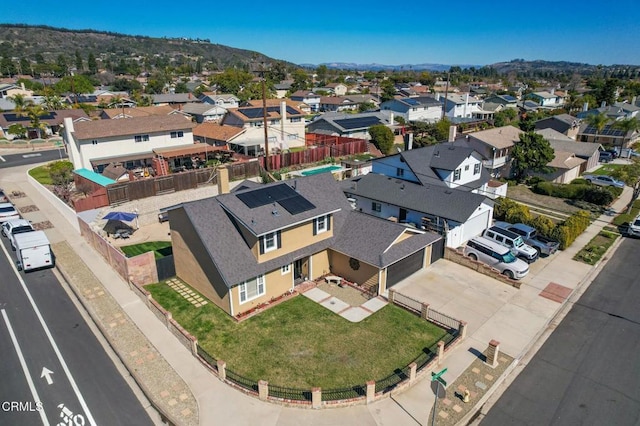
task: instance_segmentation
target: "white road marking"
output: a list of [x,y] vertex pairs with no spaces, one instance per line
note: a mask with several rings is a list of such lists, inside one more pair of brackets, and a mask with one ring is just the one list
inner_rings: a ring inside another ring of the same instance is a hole
[[24,158],[39,157],[43,154],[37,153],[33,153],[35,154],[27,154],[21,156]]
[[0,156],[0,161],[5,162],[6,162],[6,159],[2,156]]
[[53,380],[51,376],[53,373],[54,372],[45,367],[43,367],[42,372],[40,378],[45,378],[45,381],[46,379],[48,385],[51,385],[53,382]]
[[65,361],[50,332],[50,331],[24,281],[17,269],[3,243],[0,245],[10,264],[13,271],[20,283],[49,341],[78,400],[87,417],[89,424],[95,426],[96,423],[76,383],[71,374]]
[[[29,387],[33,398],[36,403],[41,401],[33,382],[29,370],[14,332],[6,312],[3,308],[1,312],[10,335],[12,342],[14,346]],[[49,422],[43,409],[37,411],[40,415],[43,425],[49,426]]]

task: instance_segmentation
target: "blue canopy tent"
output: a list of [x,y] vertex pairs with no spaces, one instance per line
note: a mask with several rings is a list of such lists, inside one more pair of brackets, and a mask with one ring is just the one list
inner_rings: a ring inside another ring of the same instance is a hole
[[130,222],[137,218],[138,215],[136,213],[118,212],[111,212],[109,213],[103,217],[103,219],[112,220],[118,220],[123,221]]

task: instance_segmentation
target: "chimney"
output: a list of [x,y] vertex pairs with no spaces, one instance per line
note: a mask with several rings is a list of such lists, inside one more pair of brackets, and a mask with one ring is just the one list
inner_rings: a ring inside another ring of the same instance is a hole
[[453,125],[452,124],[449,128],[449,131],[448,142],[454,142],[456,138],[457,134],[457,126]]
[[606,101],[602,101],[601,104],[601,108],[607,107],[606,106]]
[[389,123],[390,125],[394,125],[395,119],[394,113],[392,111],[389,116]]
[[414,134],[412,133],[407,133],[407,150],[411,150],[413,146],[413,144]]
[[585,112],[587,111],[589,106],[588,102],[585,102],[583,105],[582,111]]
[[286,119],[286,105],[287,107],[286,101],[283,101],[282,100],[280,109],[281,109],[280,113],[281,117],[281,121],[284,122]]
[[21,82],[21,88],[23,91],[27,91],[26,90],[24,82]]
[[637,97],[638,96],[633,96],[631,100],[631,104],[634,105],[636,105]]
[[218,169],[217,183],[218,189],[218,195],[230,193],[229,184],[229,174],[228,170],[226,166],[220,166]]
[[440,101],[440,94],[441,93],[437,92],[435,94],[435,99],[436,101]]

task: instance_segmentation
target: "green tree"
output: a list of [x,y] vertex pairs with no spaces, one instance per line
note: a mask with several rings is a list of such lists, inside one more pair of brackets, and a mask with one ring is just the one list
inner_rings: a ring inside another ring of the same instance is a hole
[[65,108],[65,104],[60,96],[59,96],[51,89],[47,88],[45,91],[43,104],[46,109],[50,111],[63,109]]
[[45,123],[41,123],[41,118],[49,113],[40,105],[31,104],[27,107],[26,111],[26,115],[30,120],[30,124],[32,129],[36,130],[38,139],[42,137],[42,132],[46,127]]
[[82,56],[80,54],[79,50],[76,50],[75,53],[75,66],[78,73],[82,73],[84,70],[84,65]]
[[7,98],[15,104],[13,111],[19,116],[25,116],[25,112],[27,108],[32,102],[26,99],[25,95],[19,93]]
[[21,58],[19,62],[20,72],[22,74],[32,74],[31,64],[30,64],[29,60],[23,57],[24,58]]
[[359,112],[364,112],[369,111],[375,109],[375,106],[373,102],[363,102],[359,104],[358,109]]
[[520,182],[526,177],[528,172],[546,173],[550,171],[547,164],[555,158],[555,153],[549,142],[543,136],[531,131],[520,134],[520,141],[516,143],[511,153],[512,159],[512,169],[516,180]]
[[88,70],[91,75],[97,74],[98,70],[97,63],[95,56],[91,51],[88,55],[87,64]]
[[615,121],[612,126],[613,127],[622,131],[625,132],[625,135],[630,132],[637,132],[640,128],[640,121],[634,117],[628,117]]
[[326,82],[327,77],[328,73],[328,69],[326,65],[322,64],[324,65],[319,65],[316,70],[317,79],[320,83],[321,84],[325,84]]
[[388,154],[393,146],[394,140],[394,135],[391,129],[384,125],[380,124],[369,127],[369,132],[372,141],[377,148],[384,154]]
[[16,66],[12,60],[11,57],[4,56],[0,62],[0,73],[1,75],[5,75],[10,77],[16,74],[17,71]]
[[94,87],[91,81],[87,76],[81,75],[74,75],[70,76],[65,76],[57,83],[54,86],[56,93],[71,93],[77,97],[80,94],[92,93],[94,91]]
[[587,116],[584,120],[589,126],[594,128],[595,130],[594,142],[598,142],[598,136],[604,129],[608,123],[609,119],[606,114],[602,113],[597,113],[595,114],[591,114]]
[[396,91],[395,86],[392,80],[390,79],[386,79],[388,80],[384,80],[381,84],[382,92],[381,97],[381,101],[384,102],[393,99],[395,95]]
[[632,207],[635,201],[640,195],[640,159],[637,157],[632,157],[632,162],[629,164],[623,165],[611,171],[611,176],[622,181],[633,189],[632,198],[627,207],[627,213],[630,213]]
[[217,85],[222,93],[230,93],[238,96],[241,89],[248,85],[253,80],[254,76],[250,73],[246,71],[234,68],[223,71],[225,72],[216,75],[211,82]]
[[8,132],[16,136],[16,138],[23,139],[25,138],[27,133],[27,129],[21,124],[11,124],[8,128]]
[[517,113],[516,109],[512,108],[507,108],[502,110],[495,113],[494,116],[494,123],[493,123],[495,127],[502,127],[507,125],[517,118]]
[[304,90],[308,89],[310,85],[310,81],[307,72],[302,69],[298,68],[292,74],[293,82],[290,90],[293,92],[300,90]]
[[73,164],[68,161],[57,161],[51,164],[50,164],[48,169],[50,177],[54,186],[54,193],[65,202],[69,200],[73,181]]

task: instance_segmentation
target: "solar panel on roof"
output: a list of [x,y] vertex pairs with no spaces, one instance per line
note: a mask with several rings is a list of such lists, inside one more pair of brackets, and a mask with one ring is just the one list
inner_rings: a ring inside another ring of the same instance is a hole
[[363,117],[345,119],[335,120],[335,123],[342,127],[346,129],[351,129],[366,128],[377,124],[381,124],[381,120],[377,117],[373,116]]
[[307,211],[316,208],[314,205],[295,191],[288,185],[283,183],[242,193],[236,195],[245,205],[251,209],[267,205],[273,203],[278,203],[286,210],[293,215]]
[[506,101],[514,102],[518,100],[514,97],[510,95],[503,95],[503,99],[508,100]]
[[414,106],[420,104],[415,99],[407,98],[408,99],[403,99],[404,102],[410,105]]
[[584,130],[584,134],[597,134],[600,136],[620,136],[620,137],[624,136],[625,132],[622,130],[617,129],[609,127],[610,126],[604,127],[606,128],[601,131],[597,131],[596,127],[589,126]]
[[262,117],[263,117],[263,108],[259,108],[255,107],[257,108],[250,108],[242,109],[241,112],[246,116],[251,119]]

